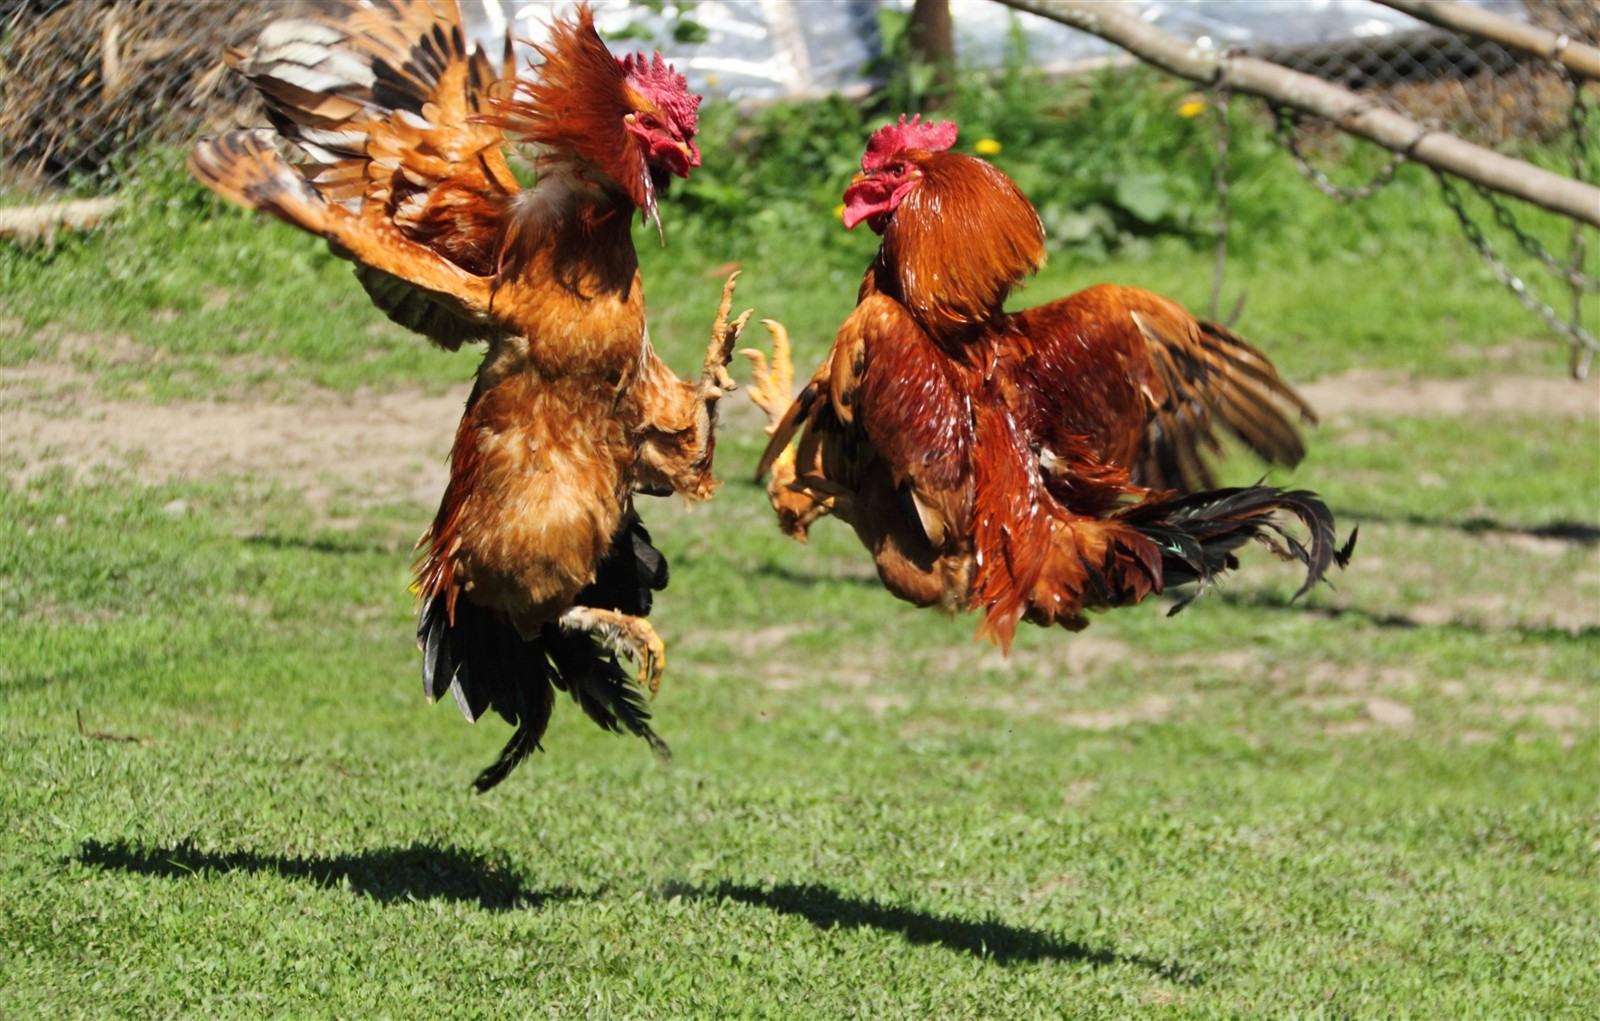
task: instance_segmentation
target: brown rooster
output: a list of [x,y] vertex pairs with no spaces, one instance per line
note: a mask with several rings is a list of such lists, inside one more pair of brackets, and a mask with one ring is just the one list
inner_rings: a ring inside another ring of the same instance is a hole
[[[1007,649],[1019,620],[1082,629],[1086,611],[1129,605],[1181,583],[1204,582],[1235,563],[1232,552],[1252,537],[1307,566],[1305,590],[1348,557],[1354,540],[1336,549],[1331,513],[1313,493],[1261,486],[1216,490],[1202,452],[1219,450],[1219,425],[1268,461],[1294,466],[1305,452],[1293,418],[1315,419],[1259,352],[1220,326],[1198,321],[1173,302],[1143,290],[1104,285],[1016,314],[1002,308],[1010,292],[1045,261],[1044,230],[1033,207],[1009,178],[984,160],[952,152],[957,126],[903,118],[874,134],[843,206],[847,228],[866,221],[884,240],[860,287],[859,301],[816,374],[792,403],[788,338],[774,322],[774,360],[748,349],[758,379],[752,395],[773,421],[757,478],[772,470],[769,496],[784,531],[803,540],[812,521],[829,513],[850,523],[873,556],[885,587],[911,603],[985,612],[981,632]],[[1279,510],[1297,516],[1311,532],[1304,546],[1284,532],[1274,517]]]
[[[549,721],[556,686],[566,690],[607,730],[629,729],[665,752],[614,653],[623,650],[638,663],[638,682],[655,693],[664,662],[663,644],[644,616],[668,571],[633,509],[634,492],[702,499],[711,494],[716,402],[732,385],[725,368],[743,318],[727,323],[734,280],[727,282],[699,381],[680,381],[651,348],[631,227],[635,211],[654,219],[659,191],[701,163],[694,139],[699,98],[660,56],[614,58],[597,35],[587,5],[555,24],[527,78],[514,79],[509,52],[498,69],[478,50],[468,51],[455,0],[344,0],[266,27],[253,52],[229,51],[227,60],[260,90],[274,130],[237,131],[196,144],[189,167],[213,191],[326,238],[385,314],[451,351],[472,340],[488,345],[450,454],[450,481],[432,527],[419,544],[419,629],[425,693],[431,701],[449,689],[469,721],[491,707],[518,728],[498,760],[475,781],[480,791],[495,785],[538,743]],[[508,143],[528,147],[536,180],[522,189],[507,162]]]

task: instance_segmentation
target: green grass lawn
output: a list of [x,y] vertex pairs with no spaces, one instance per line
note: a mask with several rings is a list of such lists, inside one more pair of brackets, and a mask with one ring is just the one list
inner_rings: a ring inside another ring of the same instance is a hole
[[[1600,477],[1595,416],[1438,412],[1399,405],[1353,412],[1325,423],[1293,482],[1319,489],[1362,538],[1350,571],[1294,606],[1295,573],[1264,555],[1174,619],[1155,604],[1102,617],[1083,635],[1026,630],[1009,658],[973,640],[975,624],[900,605],[877,585],[867,556],[842,526],[818,526],[808,547],[781,538],[749,473],[762,440],[753,413],[733,411],[718,452],[725,486],[705,508],[648,500],[644,513],[674,572],[654,618],[670,649],[656,723],[676,754],[668,766],[562,705],[541,754],[486,797],[468,786],[508,734],[497,720],[468,727],[452,707],[423,705],[408,583],[411,547],[432,503],[338,487],[324,500],[267,473],[152,482],[135,463],[48,472],[0,489],[0,835],[0,1017],[1414,1017],[1589,1017],[1600,998]],[[3,404],[73,414],[72,394],[107,402],[316,403],[397,390],[460,391],[473,358],[433,353],[370,311],[346,270],[305,241],[174,186],[105,235],[0,258]],[[1267,245],[1229,270],[1250,295],[1240,327],[1299,381],[1370,367],[1471,383],[1511,372],[1557,377],[1565,359],[1449,235],[1407,233],[1349,257]],[[763,224],[727,244],[745,268],[742,296],[795,328],[801,372],[809,370],[850,305],[870,237],[818,252]],[[667,250],[641,230],[655,340],[686,373],[710,321],[724,248],[676,242],[669,210]],[[1164,242],[1093,266],[1062,255],[1023,297],[1033,303],[1102,278],[1147,285],[1201,307],[1211,255]],[[38,453],[19,443],[2,460],[17,472]],[[1260,469],[1240,457],[1229,475],[1250,480]]]

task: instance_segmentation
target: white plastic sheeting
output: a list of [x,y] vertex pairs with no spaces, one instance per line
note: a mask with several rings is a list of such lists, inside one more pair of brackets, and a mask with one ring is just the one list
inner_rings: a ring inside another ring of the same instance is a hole
[[[670,2],[662,12],[628,0],[593,0],[597,28],[617,52],[661,49],[688,78],[694,91],[729,99],[815,95],[869,85],[867,68],[879,45],[878,21],[881,7],[910,10],[912,0],[698,0],[681,14],[706,29],[706,40],[692,45],[672,42],[672,28],[680,14]],[[1207,48],[1300,46],[1396,35],[1423,28],[1420,22],[1370,0],[1122,0],[1147,21]],[[990,0],[950,0],[958,57],[966,66],[998,67],[1019,33],[1031,64],[1047,69],[1064,69],[1078,62],[1112,53],[1114,49],[1095,37]],[[574,5],[566,0],[463,0],[471,34],[496,54],[508,24],[516,40],[542,39],[550,19],[565,13]],[[1467,0],[1473,5],[1510,17],[1523,17],[1519,0]],[[632,38],[617,38],[628,31],[640,34]]]

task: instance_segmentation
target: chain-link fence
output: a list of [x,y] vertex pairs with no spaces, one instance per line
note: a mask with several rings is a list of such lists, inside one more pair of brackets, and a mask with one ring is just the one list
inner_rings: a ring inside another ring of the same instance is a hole
[[[1425,125],[1443,127],[1470,141],[1497,150],[1514,150],[1531,143],[1568,153],[1568,171],[1578,180],[1591,172],[1592,129],[1588,93],[1596,90],[1573,78],[1550,54],[1542,57],[1515,52],[1497,43],[1468,39],[1443,30],[1425,29],[1389,38],[1380,45],[1365,45],[1359,40],[1262,55],[1293,68],[1338,83],[1405,112]],[[1581,224],[1573,223],[1560,256],[1519,222],[1513,205],[1483,186],[1469,186],[1478,199],[1469,203],[1465,186],[1440,173],[1441,196],[1462,226],[1463,234],[1518,302],[1572,348],[1571,372],[1578,379],[1586,375],[1600,342],[1586,326],[1584,300],[1600,290],[1600,281],[1583,270],[1587,244]],[[1309,181],[1338,201],[1359,201],[1385,185],[1405,157],[1397,155],[1368,182],[1352,186],[1334,185],[1307,154],[1306,134],[1289,114],[1279,111],[1279,137]],[[1600,1],[1582,0],[1561,4],[1526,0],[1519,10],[1528,20],[1564,39],[1600,44]],[[1531,284],[1507,262],[1507,251],[1518,251],[1544,278]],[[1334,133],[1331,125],[1310,125],[1313,147],[1317,132]],[[1483,224],[1492,219],[1496,226],[1493,240]]]
[[252,101],[248,85],[221,62],[224,47],[250,39],[282,4],[173,3],[160,0],[8,0],[0,0],[0,155],[7,189],[16,193],[69,187],[78,192],[111,190],[142,148],[154,143],[177,142],[217,124],[228,122]]
[[[1529,142],[1548,143],[1563,139],[1568,130],[1573,91],[1569,80],[1552,61],[1511,50],[1497,43],[1474,39],[1422,25],[1417,30],[1291,49],[1270,48],[1254,54],[1367,95],[1380,95],[1419,121],[1436,123],[1477,144],[1499,150]],[[1600,4],[1589,0],[1561,4],[1537,0],[1528,0],[1512,9],[1532,22],[1573,39],[1600,44]]]
[[[252,93],[221,59],[226,47],[251,42],[267,20],[313,8],[318,0],[260,0],[238,3],[197,0],[0,0],[0,195],[24,201],[63,192],[111,193],[142,148],[182,142],[222,127],[261,122]],[[1333,0],[1317,8],[1325,18],[1308,33],[1305,25],[1283,24],[1308,9],[1280,3],[1187,5],[1144,0],[1146,16],[1204,48],[1240,50],[1331,81],[1486,147],[1508,151],[1536,143],[1548,151],[1571,147],[1573,176],[1584,176],[1590,136],[1582,91],[1553,60],[1427,26],[1366,0]],[[1460,219],[1466,236],[1519,301],[1574,347],[1574,372],[1581,373],[1600,344],[1582,325],[1582,298],[1596,289],[1593,278],[1582,273],[1583,235],[1575,225],[1561,257],[1518,225],[1514,209],[1483,188],[1469,203],[1459,187],[1444,180],[1443,197]],[[1473,0],[1476,4],[1590,44],[1600,44],[1600,0]],[[1098,40],[996,4],[955,3],[956,23],[1008,25],[1048,54],[1108,52]],[[1315,166],[1335,127],[1283,116],[1279,136],[1313,184],[1342,201],[1359,199],[1387,181],[1398,160],[1363,187],[1336,186]],[[794,12],[755,0],[727,0],[717,8],[748,37],[751,23],[789,40],[791,50],[809,44],[793,30]],[[519,22],[501,0],[465,0],[468,27],[535,27],[551,10],[528,8]],[[708,59],[688,42],[684,62],[695,88],[716,95],[728,41]],[[1531,287],[1513,271],[1481,225],[1492,218],[1501,247],[1527,253],[1554,276]],[[1218,176],[1221,237],[1217,273],[1219,288],[1227,235],[1226,174]],[[613,23],[625,23],[629,0],[599,0]],[[969,34],[957,58],[982,62],[985,49]],[[806,76],[784,75],[791,91],[806,92]],[[670,25],[681,29],[689,5],[673,10]],[[911,0],[874,0],[881,8],[907,8]],[[669,38],[641,41],[679,52]],[[649,4],[638,7],[646,19],[662,13]],[[1538,295],[1570,291],[1570,301]]]
[[[281,16],[315,0],[236,3],[171,0],[0,0],[0,160],[7,189],[14,194],[69,187],[79,192],[111,191],[140,148],[152,143],[181,141],[219,126],[252,120],[248,90],[221,62],[224,47],[250,41],[268,16]],[[1568,126],[1571,86],[1545,61],[1424,26],[1412,31],[1395,30],[1395,12],[1373,6],[1387,17],[1386,30],[1305,45],[1262,44],[1249,51],[1361,91],[1379,93],[1420,119],[1438,121],[1471,140],[1494,147],[1557,139]],[[1499,0],[1486,0],[1576,39],[1600,42],[1600,3],[1529,1],[1524,8]],[[1227,39],[1200,38],[1200,45],[1226,45]],[[696,84],[715,94],[717,82]],[[958,5],[958,19],[974,6]]]

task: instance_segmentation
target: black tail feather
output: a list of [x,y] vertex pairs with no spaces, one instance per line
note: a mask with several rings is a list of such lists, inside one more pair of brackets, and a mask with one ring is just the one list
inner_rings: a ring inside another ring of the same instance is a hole
[[472,783],[478,793],[484,793],[496,786],[505,779],[518,764],[532,752],[541,749],[539,739],[542,735],[542,728],[537,732],[530,726],[519,726],[501,751],[495,762],[480,772]]
[[[609,649],[590,634],[562,632],[556,625],[547,625],[536,639],[527,642],[503,613],[460,598],[455,603],[452,621],[443,595],[428,599],[421,608],[417,636],[423,655],[423,687],[429,701],[438,701],[449,690],[463,715],[474,723],[490,707],[516,729],[494,763],[479,774],[473,785],[481,793],[497,785],[530,753],[539,749],[553,710],[556,688],[567,691],[591,719],[611,733],[629,732],[646,740],[661,759],[671,757],[666,743],[649,727],[650,714],[642,694],[632,685],[632,677]],[[641,616],[649,612],[653,592],[666,586],[667,563],[637,519],[631,519],[620,529],[592,584],[579,594],[576,603]]]
[[516,729],[494,763],[473,781],[479,793],[494,787],[531,752],[538,749],[553,709],[552,669],[540,643],[524,642],[511,623],[499,612],[462,599],[456,602],[454,623],[450,622],[443,597],[432,598],[422,606],[417,637],[423,649],[424,692],[433,702],[448,689],[465,718],[474,722],[490,707]]
[[[430,701],[440,700],[448,690],[469,722],[476,722],[487,708],[494,708],[508,722],[515,724],[524,714],[511,693],[517,692],[532,668],[537,667],[514,628],[501,614],[462,598],[456,602],[454,623],[450,621],[444,597],[427,600],[419,616],[418,639],[423,652],[423,692]],[[533,676],[541,676],[545,671],[534,669]]]
[[612,653],[587,634],[564,632],[552,625],[547,627],[541,639],[555,668],[553,682],[569,693],[589,718],[602,728],[613,733],[629,732],[648,742],[658,757],[664,760],[670,759],[670,748],[649,726],[650,714],[644,696],[633,683],[633,678]]
[[[1282,559],[1299,561],[1306,569],[1306,579],[1293,597],[1297,599],[1323,580],[1331,566],[1346,567],[1353,552],[1357,532],[1353,529],[1343,546],[1337,544],[1333,514],[1316,493],[1258,485],[1215,490],[1140,504],[1119,515],[1157,545],[1162,552],[1163,586],[1167,588],[1198,582],[1199,588],[1175,605],[1169,613],[1179,612],[1217,575],[1238,565],[1234,552],[1251,539],[1261,541]],[[1306,543],[1289,533],[1277,515],[1281,511],[1294,515],[1310,532]]]

